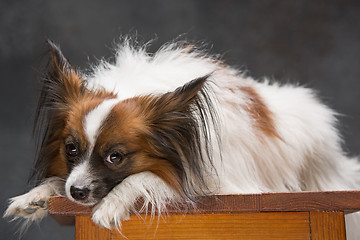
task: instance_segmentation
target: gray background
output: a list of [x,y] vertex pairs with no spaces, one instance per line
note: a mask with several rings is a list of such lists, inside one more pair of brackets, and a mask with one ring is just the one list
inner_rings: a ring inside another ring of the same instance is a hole
[[[103,57],[107,58],[111,57],[113,42],[122,34],[136,31],[146,41],[156,37],[158,39],[153,45],[152,50],[183,33],[187,33],[187,39],[204,40],[211,44],[213,53],[221,53],[230,64],[246,69],[251,76],[258,78],[265,76],[284,82],[297,82],[319,90],[322,100],[342,114],[340,127],[346,140],[345,149],[354,156],[360,153],[360,78],[360,1],[271,1],[192,1],[188,0],[176,1],[114,1],[66,0],[58,1],[36,0],[17,1],[13,0],[1,0],[0,5],[0,93],[1,102],[0,137],[1,162],[0,175],[0,212],[5,210],[7,198],[22,193],[28,189],[26,182],[34,157],[34,145],[31,132],[39,87],[36,77],[42,62],[46,39],[51,38],[60,44],[65,54],[74,66],[85,68],[90,62]],[[59,239],[73,239],[74,227],[60,227],[52,218],[47,218],[37,227],[32,227],[23,239]],[[0,219],[0,239],[13,239],[16,226]]]

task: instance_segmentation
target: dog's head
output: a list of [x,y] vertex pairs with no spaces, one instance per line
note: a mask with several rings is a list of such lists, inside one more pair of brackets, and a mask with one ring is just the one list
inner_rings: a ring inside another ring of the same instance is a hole
[[204,140],[200,127],[206,128],[206,124],[199,124],[199,121],[207,122],[203,104],[208,98],[204,89],[208,76],[195,79],[171,92],[158,95],[148,94],[120,100],[116,92],[109,92],[101,88],[93,89],[88,88],[86,80],[74,70],[56,45],[49,41],[51,52],[51,60],[49,64],[49,70],[44,78],[42,90],[37,112],[36,125],[35,129],[40,140],[38,158],[35,168],[35,172],[40,179],[52,176],[57,176],[66,179],[65,192],[70,199],[86,205],[92,205],[96,203],[109,193],[114,187],[130,175],[145,171],[150,171],[156,174],[181,194],[185,194],[188,190],[185,183],[189,172],[202,181],[201,165],[204,157],[204,152],[200,150]]

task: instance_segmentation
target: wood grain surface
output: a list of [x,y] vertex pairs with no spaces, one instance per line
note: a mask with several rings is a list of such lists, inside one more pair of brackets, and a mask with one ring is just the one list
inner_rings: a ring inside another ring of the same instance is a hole
[[245,239],[249,240],[280,239],[288,239],[299,240],[310,239],[309,221],[309,217],[308,213],[298,212],[283,212],[279,213],[275,212],[260,213],[246,212],[248,213],[220,214],[174,215],[152,219],[148,218],[139,221],[138,217],[132,216],[130,220],[123,222],[121,235],[117,230],[110,231],[97,227],[91,220],[90,216],[81,216],[77,217],[77,224],[79,231],[77,231],[76,239],[83,240],[103,240],[107,239],[111,240],[126,239],[158,239],[162,240],[175,239],[205,239],[209,240],[222,239]]
[[310,212],[311,230],[312,236],[311,240],[334,239],[346,239],[346,234],[344,216],[344,212]]
[[[216,213],[229,212],[234,213],[238,212],[255,211],[257,212],[262,211],[343,211],[346,213],[360,211],[360,191],[340,191],[338,192],[300,192],[278,193],[249,194],[243,195],[221,195],[204,197],[198,199],[197,208],[193,208],[189,205],[178,208],[170,205],[168,207],[168,214],[201,213]],[[92,207],[83,206],[72,202],[65,197],[53,196],[49,202],[49,213],[52,215],[69,216],[82,215],[91,215]],[[140,199],[137,209],[140,211],[142,204]]]

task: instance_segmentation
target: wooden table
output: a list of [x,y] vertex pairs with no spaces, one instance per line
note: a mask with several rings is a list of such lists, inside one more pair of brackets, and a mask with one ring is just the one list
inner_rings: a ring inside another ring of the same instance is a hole
[[239,195],[227,195],[213,196],[201,198],[197,209],[183,210],[169,206],[168,216],[156,216],[152,219],[148,216],[142,215],[138,216],[132,215],[130,221],[123,221],[122,232],[123,236],[116,230],[111,231],[97,226],[91,221],[91,208],[78,205],[63,197],[51,197],[49,204],[49,213],[60,223],[73,223],[75,218],[75,240],[106,240],[125,239],[124,235],[129,239],[227,239],[309,239],[313,240],[328,239],[346,239],[344,214],[360,211],[360,191],[343,191],[341,192],[308,192],[274,193]]

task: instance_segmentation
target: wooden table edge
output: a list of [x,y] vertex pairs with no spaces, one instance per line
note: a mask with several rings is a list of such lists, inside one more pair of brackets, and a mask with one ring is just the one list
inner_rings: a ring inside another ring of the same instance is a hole
[[[167,209],[169,214],[197,214],[201,213],[240,212],[277,212],[300,211],[342,211],[345,213],[350,213],[360,211],[360,191],[328,191],[324,192],[295,192],[273,193],[246,194],[234,195],[216,195],[198,198],[198,204],[194,209],[191,204],[177,205],[169,205]],[[91,215],[92,207],[80,205],[71,201],[65,197],[57,196],[52,196],[49,201],[49,214],[55,216],[68,216]],[[140,211],[143,202],[140,200],[137,205],[136,209],[140,214],[145,213]]]

